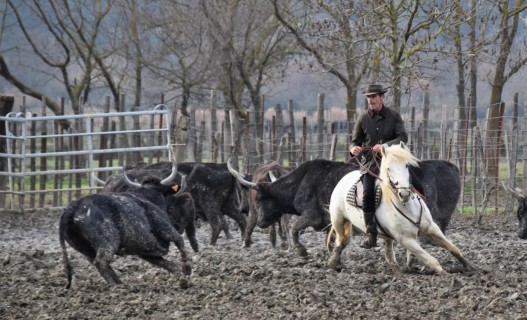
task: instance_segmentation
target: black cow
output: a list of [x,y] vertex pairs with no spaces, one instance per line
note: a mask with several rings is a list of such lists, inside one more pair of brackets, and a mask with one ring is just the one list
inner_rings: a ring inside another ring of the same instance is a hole
[[[298,252],[302,256],[308,255],[306,249],[299,241],[299,232],[308,227],[312,227],[318,231],[329,228],[330,220],[327,211],[333,189],[343,176],[351,171],[359,169],[355,162],[348,163],[319,159],[315,159],[304,163],[288,174],[271,183],[262,183],[256,184],[243,180],[242,176],[236,176],[244,185],[257,189],[256,204],[258,212],[257,226],[264,228],[277,221],[281,216],[285,212],[300,216],[291,228],[293,243]],[[439,160],[429,160],[420,162],[420,168],[411,168],[413,175],[420,177],[426,196],[425,201],[429,207],[434,218],[442,229],[447,227],[460,194],[459,172],[456,167],[447,161]],[[450,180],[447,187],[443,184]]]
[[307,256],[306,248],[299,242],[299,232],[311,226],[318,232],[328,227],[330,221],[327,209],[332,191],[341,178],[350,171],[357,169],[357,165],[353,164],[319,159],[305,162],[295,169],[272,183],[260,183],[256,184],[243,180],[242,176],[237,176],[241,183],[256,190],[255,204],[258,212],[257,224],[260,228],[265,228],[278,221],[285,212],[299,216],[291,227],[293,245],[301,256]]
[[[82,254],[95,266],[103,278],[110,284],[122,283],[110,265],[114,255],[137,255],[141,258],[172,273],[176,270],[175,264],[162,257],[168,253],[170,242],[174,242],[181,254],[182,270],[185,275],[191,275],[191,262],[185,250],[183,239],[173,226],[172,221],[176,220],[179,213],[174,201],[183,192],[184,186],[177,193],[172,185],[166,185],[167,181],[154,176],[148,176],[142,183],[142,187],[128,192],[91,194],[71,203],[65,208],[60,220],[59,238],[62,249],[66,273],[68,280],[67,288],[71,286],[72,274],[72,269],[68,259],[65,242]],[[183,288],[187,280],[183,279],[181,283]],[[167,203],[170,208],[167,213]]]
[[[239,182],[229,173],[226,163],[204,163],[200,164],[192,163],[178,163],[177,169],[178,173],[190,175],[190,172],[198,165],[191,178],[189,176],[188,183],[189,189],[195,204],[197,217],[209,223],[211,228],[211,237],[210,244],[215,245],[222,230],[223,230],[227,238],[232,239],[225,216],[232,218],[239,225],[242,238],[246,225],[246,219],[240,209],[242,200],[245,195]],[[161,162],[157,164],[138,166],[126,172],[131,179],[136,179],[140,182],[143,175],[165,176],[171,169],[172,164],[169,162]],[[117,175],[110,178],[103,190],[117,191],[129,189],[121,175]]]
[[513,189],[505,183],[503,181],[503,187],[512,195],[518,200],[518,207],[516,213],[519,222],[518,229],[518,237],[522,239],[527,239],[527,197],[518,189]]
[[[196,210],[194,201],[190,193],[186,191],[184,192],[178,192],[177,196],[171,198],[166,207],[168,213],[172,224],[180,234],[186,233],[187,238],[194,252],[199,252],[199,246],[196,237]],[[129,173],[124,176],[123,174],[110,176],[103,189],[102,192],[124,192],[133,190],[142,187],[142,183],[147,179],[152,179],[152,176],[157,177],[164,177],[170,174],[166,180],[170,182],[181,183],[181,176],[177,170],[177,166],[172,166],[171,171],[165,170],[139,171],[135,169],[142,167],[140,165],[137,167],[127,167]],[[187,176],[186,183],[193,178],[195,170]],[[137,182],[130,181],[131,178]]]

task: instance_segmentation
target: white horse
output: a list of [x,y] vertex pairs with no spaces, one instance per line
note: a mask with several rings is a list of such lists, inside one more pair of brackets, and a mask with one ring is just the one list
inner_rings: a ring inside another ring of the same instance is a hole
[[[459,249],[446,238],[438,226],[433,220],[429,210],[424,201],[412,191],[408,166],[418,166],[418,159],[413,156],[403,143],[383,148],[378,182],[382,193],[375,215],[378,233],[384,240],[384,252],[387,262],[396,273],[400,273],[393,249],[393,242],[396,241],[407,249],[407,267],[411,266],[413,254],[438,274],[446,273],[437,260],[422,248],[417,239],[420,235],[428,235],[435,244],[446,249],[460,261],[465,268],[471,268],[470,264],[462,255]],[[328,266],[336,270],[341,270],[341,252],[349,242],[351,226],[353,225],[364,232],[366,231],[362,210],[349,202],[349,198],[362,199],[360,191],[358,197],[350,193],[350,189],[359,181],[361,175],[359,171],[353,171],[342,178],[333,191],[330,202],[329,209],[332,224],[327,243],[329,249],[335,246],[331,255]],[[334,238],[336,243],[331,243]]]

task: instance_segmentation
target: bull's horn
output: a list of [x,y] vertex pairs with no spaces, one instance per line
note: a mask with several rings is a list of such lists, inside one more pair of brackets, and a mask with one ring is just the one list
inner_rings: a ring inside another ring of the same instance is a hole
[[278,179],[271,170],[270,170],[268,174],[269,174],[269,177],[271,181],[272,182],[276,181]]
[[165,186],[169,185],[174,182],[173,181],[177,174],[177,164],[174,160],[172,163],[172,171],[170,175],[166,178],[161,181],[160,182],[161,185],[165,185]]
[[175,196],[179,196],[181,194],[185,192],[187,186],[186,181],[186,175],[183,175],[181,179],[181,185],[177,192],[176,191]]
[[127,175],[126,172],[124,165],[122,168],[124,180],[125,180],[126,184],[130,186],[139,188],[143,186],[140,183],[131,181]]
[[98,184],[102,186],[106,185],[106,182],[98,178],[96,174],[93,171],[91,174],[91,178]]
[[525,197],[520,191],[516,189],[516,190],[511,188],[505,181],[502,181],[502,185],[504,189],[517,198],[519,198],[521,199]]
[[233,159],[232,157],[228,159],[227,163],[227,167],[230,173],[243,185],[249,188],[256,189],[257,185],[256,183],[251,182],[244,179],[241,174],[234,169],[231,164],[231,160]]

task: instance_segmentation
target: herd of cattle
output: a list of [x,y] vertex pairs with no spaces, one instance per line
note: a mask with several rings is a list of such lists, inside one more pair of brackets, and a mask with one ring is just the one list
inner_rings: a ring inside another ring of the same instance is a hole
[[[195,252],[199,251],[196,235],[196,219],[209,222],[211,231],[210,244],[215,245],[222,231],[228,239],[232,238],[226,218],[234,219],[241,231],[242,242],[245,247],[251,246],[251,235],[256,225],[261,228],[269,228],[272,246],[276,246],[276,225],[283,242],[288,241],[289,223],[293,221],[290,230],[293,246],[299,255],[306,256],[307,251],[300,241],[300,232],[309,227],[318,231],[329,230],[330,219],[327,209],[334,188],[343,176],[358,168],[357,164],[318,159],[308,161],[293,169],[285,168],[275,162],[263,165],[249,175],[240,174],[230,163],[179,163],[165,162],[149,165],[142,163],[128,168],[121,174],[111,176],[100,193],[85,196],[66,207],[60,219],[59,236],[69,288],[72,280],[72,270],[68,257],[65,243],[84,255],[109,284],[121,283],[110,264],[114,255],[136,255],[154,265],[173,273],[177,270],[175,264],[164,258],[172,241],[180,252],[182,273],[187,276],[191,274],[191,263],[183,242],[183,233]],[[420,179],[426,196],[425,201],[433,217],[443,232],[448,226],[458,201],[461,189],[458,168],[449,162],[441,160],[426,160],[410,170]],[[510,190],[520,200],[517,213],[520,224],[519,237],[527,240],[527,200],[518,190]],[[180,282],[184,288],[188,281],[185,276]],[[290,221],[292,215],[297,217]]]

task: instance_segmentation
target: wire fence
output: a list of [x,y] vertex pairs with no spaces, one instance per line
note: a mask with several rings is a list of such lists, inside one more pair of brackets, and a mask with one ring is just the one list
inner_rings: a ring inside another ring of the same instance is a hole
[[[177,161],[204,162],[225,162],[231,155],[241,158],[242,171],[250,173],[259,165],[275,160],[293,168],[310,159],[323,158],[339,161],[349,161],[348,145],[354,120],[348,122],[345,108],[327,108],[319,96],[318,105],[312,109],[294,110],[292,101],[288,102],[284,111],[280,105],[248,109],[245,119],[237,119],[228,109],[216,107],[212,100],[209,107],[190,108],[189,117],[183,117],[176,107],[150,111],[134,111],[127,113],[109,113],[109,104],[104,105],[99,113],[57,117],[53,118],[14,112],[19,116],[0,117],[7,130],[0,135],[10,149],[0,152],[0,161],[7,162],[0,173],[0,199],[4,208],[13,207],[28,208],[66,205],[70,200],[84,194],[98,191],[92,175],[103,180],[111,173],[117,172],[123,165],[143,161],[149,163],[168,160],[167,145],[178,146]],[[449,106],[433,107],[428,105],[402,107],[401,112],[409,137],[409,147],[419,159],[444,159],[457,165],[460,170],[463,188],[459,206],[459,211],[473,214],[480,219],[485,215],[500,212],[512,213],[513,202],[500,186],[503,181],[526,190],[524,175],[527,161],[526,107],[515,102],[496,106],[482,106],[470,111],[468,107]],[[183,122],[187,124],[186,136],[175,134]],[[72,175],[65,182],[52,177],[59,173]],[[490,116],[492,107],[499,110],[497,119]],[[491,130],[493,121],[497,121],[498,126]],[[66,197],[57,195],[60,190],[66,193]],[[64,126],[64,120],[71,125],[67,130]]]

